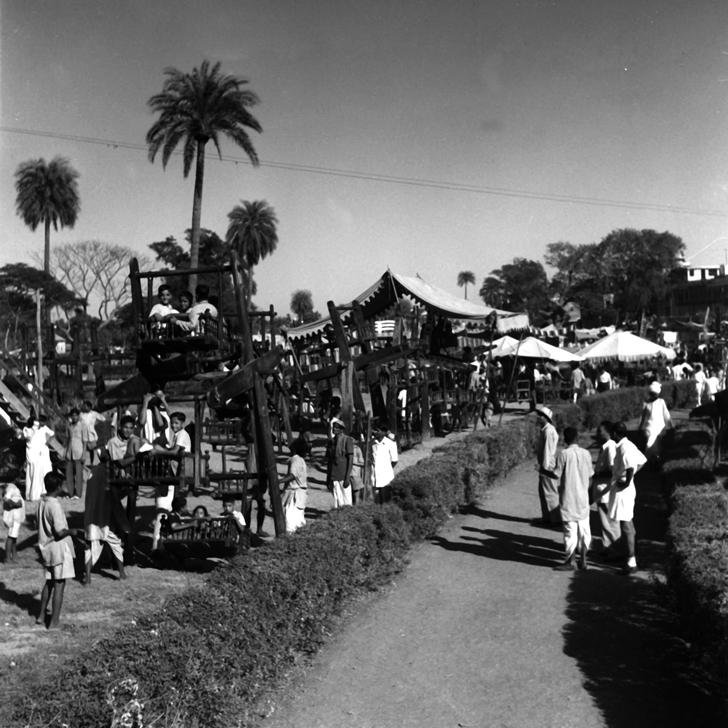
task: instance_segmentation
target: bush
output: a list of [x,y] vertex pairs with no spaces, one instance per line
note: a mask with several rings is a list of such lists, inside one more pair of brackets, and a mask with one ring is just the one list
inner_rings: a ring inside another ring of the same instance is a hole
[[474,433],[440,449],[438,453],[399,473],[393,483],[394,503],[386,506],[365,505],[331,512],[288,537],[251,551],[212,573],[203,585],[170,598],[159,613],[145,616],[70,659],[49,682],[25,685],[14,709],[15,725],[96,728],[110,723],[109,690],[128,678],[138,689],[138,699],[143,702],[145,724],[203,725],[211,728],[252,723],[256,705],[301,656],[318,651],[337,615],[361,595],[387,582],[400,569],[411,542],[434,534],[447,515],[482,497],[488,488],[533,453],[538,428],[535,415],[521,421]]
[[688,638],[691,642],[694,661],[703,672],[711,677],[718,693],[728,702],[728,493],[705,463],[706,435],[712,437],[700,423],[690,422],[677,429],[672,446],[666,450],[670,456],[663,469],[671,512],[668,534],[669,553],[668,576]]

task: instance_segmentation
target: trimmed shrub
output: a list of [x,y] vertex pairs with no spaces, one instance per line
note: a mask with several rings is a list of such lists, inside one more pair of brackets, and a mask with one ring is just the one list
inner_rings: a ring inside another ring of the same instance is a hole
[[26,684],[13,709],[14,725],[87,728],[109,725],[111,716],[110,690],[127,678],[138,688],[137,699],[143,703],[143,722],[218,728],[255,722],[257,704],[302,656],[317,651],[328,634],[334,619],[360,596],[387,582],[402,567],[410,542],[433,535],[449,514],[482,497],[487,489],[533,453],[538,427],[535,415],[518,422],[474,433],[439,449],[438,453],[400,472],[393,483],[394,503],[386,506],[365,505],[330,512],[292,535],[235,558],[230,565],[214,571],[202,587],[188,589],[167,600],[161,612],[143,617],[70,659],[52,679],[36,685]]
[[668,577],[691,647],[694,663],[713,680],[716,692],[724,698],[728,717],[728,495],[722,482],[718,483],[712,470],[712,434],[706,425],[692,421],[676,428],[671,446],[665,450],[671,459],[664,463],[663,471],[670,510],[668,537],[669,552]]

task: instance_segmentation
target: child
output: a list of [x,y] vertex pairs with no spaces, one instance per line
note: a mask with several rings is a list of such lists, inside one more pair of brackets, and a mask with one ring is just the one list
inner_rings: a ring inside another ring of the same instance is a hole
[[[184,429],[184,425],[186,417],[183,412],[173,412],[170,417],[172,433],[172,441],[169,447],[155,446],[153,453],[166,455],[180,458],[191,451],[191,443],[189,435]],[[154,525],[152,550],[156,550],[159,542],[162,518],[171,512],[175,493],[175,487],[170,485],[165,487],[158,487],[155,502],[157,514]],[[176,475],[178,467],[177,463],[172,463],[172,470]]]
[[68,429],[65,456],[66,465],[65,470],[66,477],[65,486],[67,494],[73,499],[78,499],[83,496],[84,486],[84,456],[85,450],[83,438],[84,426],[80,420],[80,411],[76,408],[72,408],[68,416]]
[[291,477],[284,490],[283,504],[286,528],[286,533],[290,534],[295,532],[300,527],[305,525],[305,511],[307,496],[307,466],[304,458],[307,451],[307,446],[304,440],[299,438],[293,441],[290,446],[291,454],[288,464],[288,475]]
[[483,408],[483,414],[482,418],[484,426],[488,429],[491,425],[492,419],[494,412],[494,406],[492,401],[488,400],[485,404]]
[[19,534],[20,527],[25,517],[25,506],[24,501],[20,492],[16,485],[12,483],[8,483],[4,485],[0,485],[0,489],[4,489],[3,500],[3,521],[8,529],[8,535],[6,540],[5,557],[6,562],[14,562],[16,558],[17,539]]
[[98,444],[98,435],[96,429],[97,422],[106,422],[106,417],[94,410],[90,400],[84,400],[81,406],[80,420],[83,426],[83,437],[84,445],[89,464],[93,464],[94,460],[94,452]]
[[383,426],[375,425],[373,430],[374,440],[372,447],[375,495],[375,502],[379,504],[390,502],[392,495],[391,483],[394,478],[394,470],[398,461],[397,445],[393,434],[387,432]]

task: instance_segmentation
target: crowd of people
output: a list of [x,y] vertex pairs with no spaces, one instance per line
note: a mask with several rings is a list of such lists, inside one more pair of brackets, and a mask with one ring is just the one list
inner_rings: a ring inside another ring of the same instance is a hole
[[542,423],[537,447],[538,491],[541,509],[540,525],[563,529],[565,560],[555,568],[559,570],[587,569],[587,557],[592,541],[590,513],[593,504],[597,515],[602,559],[621,563],[623,573],[631,574],[637,571],[635,545],[636,537],[633,519],[636,499],[635,476],[648,461],[659,466],[664,438],[672,426],[670,413],[661,394],[661,384],[654,380],[649,387],[638,429],[642,445],[641,449],[628,436],[627,425],[623,422],[602,421],[596,431],[600,448],[595,464],[588,450],[578,445],[579,431],[573,427],[563,428],[564,447],[559,449],[559,435],[553,423],[553,411],[547,406],[537,406],[536,411]]

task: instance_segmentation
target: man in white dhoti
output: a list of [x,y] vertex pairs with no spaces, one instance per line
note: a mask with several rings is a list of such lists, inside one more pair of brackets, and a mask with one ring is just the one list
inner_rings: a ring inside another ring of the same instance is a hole
[[90,583],[92,569],[100,557],[104,543],[108,544],[117,566],[120,579],[125,579],[123,544],[120,536],[130,531],[124,510],[120,502],[118,491],[112,490],[109,484],[107,466],[108,454],[103,450],[100,454],[102,461],[93,467],[86,487],[84,522],[87,545],[85,552],[85,573],[84,584]]
[[554,568],[558,571],[573,570],[577,561],[579,569],[587,570],[587,554],[591,541],[591,534],[589,520],[589,497],[591,477],[594,473],[590,453],[578,445],[578,431],[572,427],[564,429],[564,440],[566,447],[556,456],[555,473],[558,478],[559,506],[564,535],[565,561]]
[[610,518],[619,521],[622,535],[622,541],[626,554],[626,564],[623,570],[624,574],[631,574],[637,571],[637,565],[635,553],[635,546],[636,534],[633,522],[636,491],[634,479],[635,475],[646,462],[646,458],[633,442],[627,439],[627,429],[625,423],[618,423],[614,425],[613,436],[617,446],[613,470],[612,483],[610,495],[609,512]]
[[560,524],[559,504],[558,479],[554,473],[558,440],[558,433],[552,422],[553,413],[549,407],[540,406],[535,410],[543,422],[537,445],[537,457],[539,473],[538,489],[541,508],[541,523],[547,525],[556,525]]
[[26,442],[26,486],[25,497],[27,501],[38,501],[45,492],[44,479],[46,474],[52,472],[52,466],[48,442],[54,435],[54,431],[47,426],[45,417],[40,417],[28,422],[27,426],[23,428],[23,436]]
[[659,462],[661,451],[661,442],[666,431],[672,427],[671,416],[664,399],[661,398],[661,386],[659,382],[655,381],[649,385],[648,399],[644,404],[639,428],[643,433],[646,439],[645,453],[650,459]]

